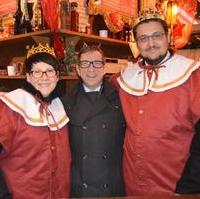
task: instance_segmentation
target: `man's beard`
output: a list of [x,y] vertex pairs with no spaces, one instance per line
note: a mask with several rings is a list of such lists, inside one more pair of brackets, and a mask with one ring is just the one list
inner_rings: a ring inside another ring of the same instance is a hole
[[143,59],[147,64],[152,65],[157,65],[162,62],[162,61],[166,56],[167,53],[166,53],[162,55],[161,55],[158,57],[154,59],[146,58],[148,57],[143,57]]

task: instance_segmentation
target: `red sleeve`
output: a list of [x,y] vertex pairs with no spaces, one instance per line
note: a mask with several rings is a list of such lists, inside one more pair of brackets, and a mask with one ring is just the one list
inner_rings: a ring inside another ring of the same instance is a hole
[[15,133],[16,125],[16,113],[11,110],[5,103],[0,100],[0,143],[2,144],[3,148],[2,155],[6,155],[11,149],[12,144]]

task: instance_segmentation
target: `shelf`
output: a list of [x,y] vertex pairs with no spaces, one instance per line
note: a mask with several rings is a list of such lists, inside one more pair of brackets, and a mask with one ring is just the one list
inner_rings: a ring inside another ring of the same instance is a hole
[[[75,36],[80,37],[80,40],[91,42],[97,42],[106,43],[112,45],[119,45],[128,47],[128,42],[123,41],[115,39],[109,38],[104,38],[99,36],[86,34],[87,33],[81,33],[73,31],[62,29],[57,32],[57,33],[62,35],[63,36]],[[34,36],[49,36],[51,35],[51,31],[49,30],[41,30],[43,31],[39,31],[23,34],[17,35],[13,35],[9,37],[0,39],[0,45],[6,43],[6,44],[17,41],[18,42],[31,39]]]
[[0,75],[0,79],[6,79],[10,80],[8,79],[17,80],[21,80],[25,79],[25,75],[15,76],[14,76]]
[[95,35],[90,35],[85,33],[81,33],[68,30],[65,30],[61,29],[60,31],[59,29],[59,34],[63,36],[64,37],[76,37],[78,38],[78,42],[76,46],[76,48],[77,50],[81,48],[85,42],[89,45],[92,44],[96,44],[96,45],[100,44],[101,48],[103,51],[106,57],[111,58],[127,58],[127,57],[132,55],[131,49],[130,48],[128,42],[123,41],[121,40],[109,38],[106,38]]
[[[0,79],[4,79],[7,80],[5,79],[10,80],[8,79],[15,80],[24,80],[26,76],[24,75],[14,76],[0,75]],[[66,76],[60,76],[60,78],[58,79],[63,80],[76,80],[79,78],[75,75],[70,75]]]
[[95,35],[91,35],[89,34],[76,32],[68,30],[67,30],[62,29],[58,32],[62,34],[60,35],[67,36],[73,36],[71,37],[76,36],[81,38],[79,39],[86,42],[99,43],[100,43],[112,45],[118,45],[127,47],[129,46],[128,42],[123,41],[121,40],[109,38],[106,38]]
[[[60,29],[57,33],[63,36],[74,37],[79,37],[81,41],[83,41],[91,43],[100,43],[104,44],[111,45],[123,46],[128,48],[129,46],[128,42],[123,41],[121,40],[109,38],[106,38],[95,35],[89,35],[89,34],[72,31],[65,29]],[[30,38],[31,40],[33,36],[49,36],[52,34],[50,30],[41,30],[43,31],[39,31],[23,34],[17,35],[13,35],[9,37],[1,39],[0,40],[0,46],[4,44],[9,45],[7,44],[11,43],[26,41],[30,41]],[[198,34],[199,36],[200,32],[200,24],[194,24],[193,23],[192,31],[192,35]],[[200,23],[200,19],[199,22]]]
[[[82,47],[84,42],[88,44],[101,44],[101,47],[107,57],[120,58],[126,58],[131,55],[132,55],[128,42],[122,41],[117,39],[107,38],[102,37],[95,35],[91,35],[84,33],[77,32],[64,29],[62,29],[57,32],[57,34],[63,37],[77,37],[78,42],[76,46],[77,51],[78,50]],[[12,49],[15,52],[17,52],[19,48],[17,47],[20,45],[22,50],[23,46],[36,44],[33,38],[35,36],[43,37],[47,37],[47,40],[52,34],[53,33],[49,30],[41,30],[43,31],[38,31],[24,34],[16,35],[11,36],[7,38],[0,39],[0,47],[2,47],[6,48],[9,53]],[[14,56],[18,56],[20,55],[16,55]],[[8,52],[5,53],[8,54]]]
[[17,35],[13,35],[9,37],[0,39],[0,46],[7,45],[5,46],[12,44],[19,43],[30,42],[31,39],[32,41],[32,37],[35,36],[49,36],[51,34],[50,30],[41,30],[43,31],[39,31],[23,34]]

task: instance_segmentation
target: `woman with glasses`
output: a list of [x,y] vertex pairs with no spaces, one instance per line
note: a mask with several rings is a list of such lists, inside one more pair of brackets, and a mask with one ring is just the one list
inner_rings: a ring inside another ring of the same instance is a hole
[[71,189],[71,197],[97,197],[120,196],[124,195],[122,172],[122,149],[124,133],[124,122],[118,95],[117,91],[103,78],[105,73],[104,62],[104,55],[100,48],[96,46],[88,46],[82,48],[79,54],[79,63],[76,67],[78,74],[81,79],[71,92],[62,98],[65,109],[70,118],[69,127],[70,142],[72,155],[72,174],[71,178],[72,182]]
[[27,198],[35,199],[60,198],[67,198],[69,195],[70,157],[70,152],[68,140],[68,131],[66,127],[69,120],[66,114],[63,106],[59,98],[57,87],[57,83],[59,79],[58,63],[53,50],[47,45],[39,44],[39,46],[31,48],[28,52],[27,58],[25,62],[26,72],[26,82],[23,88],[17,89],[13,91],[6,93],[0,97],[0,123],[1,127],[0,134],[0,167],[2,170],[10,192],[14,198],[20,199]]

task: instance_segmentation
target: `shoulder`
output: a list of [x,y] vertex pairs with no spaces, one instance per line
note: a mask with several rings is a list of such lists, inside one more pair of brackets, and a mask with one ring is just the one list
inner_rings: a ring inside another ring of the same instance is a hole
[[105,89],[103,89],[106,93],[110,94],[111,93],[117,93],[117,89],[115,85],[114,85],[112,81],[109,80],[111,79],[104,79],[103,82],[103,88]]
[[81,84],[79,81],[72,89],[67,91],[60,99],[61,99],[61,103],[62,102],[66,112],[68,113],[69,110],[72,105],[73,107],[73,103],[74,104],[79,92],[81,89]]
[[60,98],[62,100],[60,101],[67,100],[71,97],[74,97],[75,96],[78,91],[79,93],[79,91],[81,87],[81,82],[76,83],[70,90],[67,90],[65,94]]
[[110,81],[105,79],[103,83],[103,91],[104,95],[108,101],[112,104],[115,103],[113,104],[118,104],[120,103],[118,90],[117,89]]
[[0,100],[0,112],[2,116],[3,112],[6,112],[4,113],[8,114],[13,111],[11,110],[13,109],[10,109],[8,105],[1,99]]
[[117,81],[117,79],[120,75],[120,73],[116,73],[116,74],[111,75],[109,79],[109,82],[118,90],[119,89],[119,85]]
[[31,99],[31,95],[30,95],[22,89],[18,89],[14,90],[10,92],[1,93],[0,98],[0,104],[1,110],[3,109],[7,109],[9,112],[9,110],[12,111],[12,107],[14,106],[18,106],[18,102],[21,101],[26,101],[26,97],[28,96],[30,101]]

